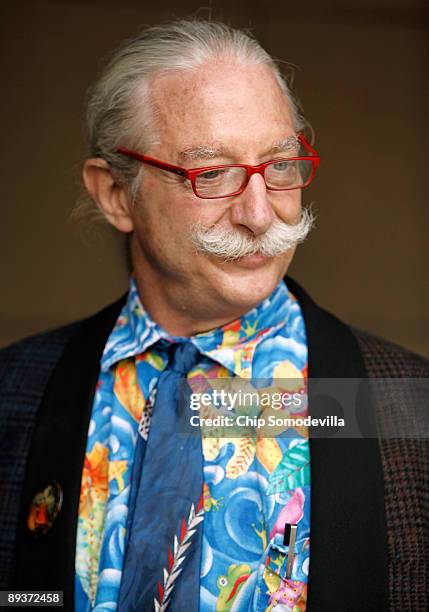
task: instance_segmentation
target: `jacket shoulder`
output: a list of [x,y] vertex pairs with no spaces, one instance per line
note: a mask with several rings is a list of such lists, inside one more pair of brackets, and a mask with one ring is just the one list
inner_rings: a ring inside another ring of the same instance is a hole
[[424,357],[394,343],[357,328],[351,326],[351,330],[357,341],[364,360],[369,377],[386,378],[425,378],[429,377],[429,360]]
[[44,386],[46,379],[60,357],[66,345],[84,321],[77,321],[61,327],[25,338],[0,350],[0,398],[4,399],[6,394],[20,390],[28,394],[36,393],[40,385]]
[[60,358],[65,348],[75,335],[86,329],[112,327],[127,296],[122,296],[119,300],[107,306],[98,312],[88,317],[48,331],[30,336],[12,344],[0,350],[0,389],[3,395],[5,388],[10,388],[17,385],[20,389],[19,378],[27,386],[39,376],[43,378],[43,371],[52,369]]

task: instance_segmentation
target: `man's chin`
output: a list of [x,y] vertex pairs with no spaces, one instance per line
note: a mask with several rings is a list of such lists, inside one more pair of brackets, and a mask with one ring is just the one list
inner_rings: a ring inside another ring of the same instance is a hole
[[244,313],[257,305],[271,294],[286,272],[290,259],[280,258],[271,258],[259,255],[250,255],[233,261],[225,262],[219,265],[216,276],[212,280],[216,287],[217,293],[221,295],[225,301]]

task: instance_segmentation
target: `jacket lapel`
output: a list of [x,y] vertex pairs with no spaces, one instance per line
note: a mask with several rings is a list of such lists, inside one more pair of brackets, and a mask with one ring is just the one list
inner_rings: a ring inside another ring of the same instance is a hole
[[[374,435],[376,430],[374,413],[367,389],[364,385],[357,401],[356,413],[363,415],[367,437],[359,439],[316,438],[310,432],[311,488],[311,542],[308,602],[308,611],[343,610],[351,611],[388,610],[387,544],[383,488],[383,478],[378,440]],[[309,414],[321,416],[312,386],[312,379],[331,378],[366,378],[367,374],[357,342],[350,329],[332,315],[317,306],[295,282],[287,278],[287,286],[300,302],[306,324],[309,356]]]
[[[74,610],[74,579],[75,547],[80,488],[87,435],[96,383],[98,379],[100,359],[108,336],[118,316],[124,302],[123,298],[89,319],[84,321],[67,346],[50,379],[40,410],[29,454],[21,504],[21,513],[18,530],[15,563],[14,588],[30,590],[58,590],[64,592],[64,610]],[[57,517],[47,532],[37,535],[26,526],[30,507],[35,507],[33,501],[35,493],[46,491],[46,487],[53,484],[62,498],[62,504]]]

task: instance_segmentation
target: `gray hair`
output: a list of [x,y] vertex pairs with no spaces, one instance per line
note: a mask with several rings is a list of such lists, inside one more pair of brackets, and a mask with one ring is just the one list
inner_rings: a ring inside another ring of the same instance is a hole
[[[148,28],[126,41],[114,52],[99,79],[90,90],[87,118],[89,141],[89,156],[104,158],[118,178],[128,187],[130,195],[134,200],[140,181],[141,164],[114,151],[121,145],[144,152],[156,138],[152,111],[150,103],[150,83],[155,76],[175,71],[191,71],[209,60],[221,57],[249,64],[263,64],[270,67],[288,102],[295,130],[299,131],[304,128],[305,122],[298,109],[297,103],[277,64],[273,59],[250,34],[230,27],[223,23],[198,20],[180,20]],[[137,113],[136,108],[145,110]]]

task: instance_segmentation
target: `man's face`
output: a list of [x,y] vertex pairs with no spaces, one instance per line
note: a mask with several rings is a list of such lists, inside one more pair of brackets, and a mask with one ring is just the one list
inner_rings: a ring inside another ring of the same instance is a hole
[[[191,240],[192,229],[197,223],[207,228],[218,227],[256,237],[265,233],[276,218],[294,224],[299,218],[301,206],[301,191],[267,192],[262,175],[253,175],[242,195],[216,200],[205,200],[196,198],[188,181],[158,169],[145,166],[143,180],[136,204],[132,211],[134,230],[132,241],[133,261],[143,294],[156,285],[170,306],[197,317],[234,317],[247,311],[269,295],[285,273],[293,255],[292,249],[280,256],[268,258],[258,254],[227,262],[216,256],[197,252]],[[182,72],[156,77],[152,87],[152,101],[155,111],[158,141],[145,152],[149,156],[188,168],[231,163],[257,164],[281,156],[276,145],[295,133],[286,99],[270,70],[264,66],[246,66],[217,61],[190,73]]]

